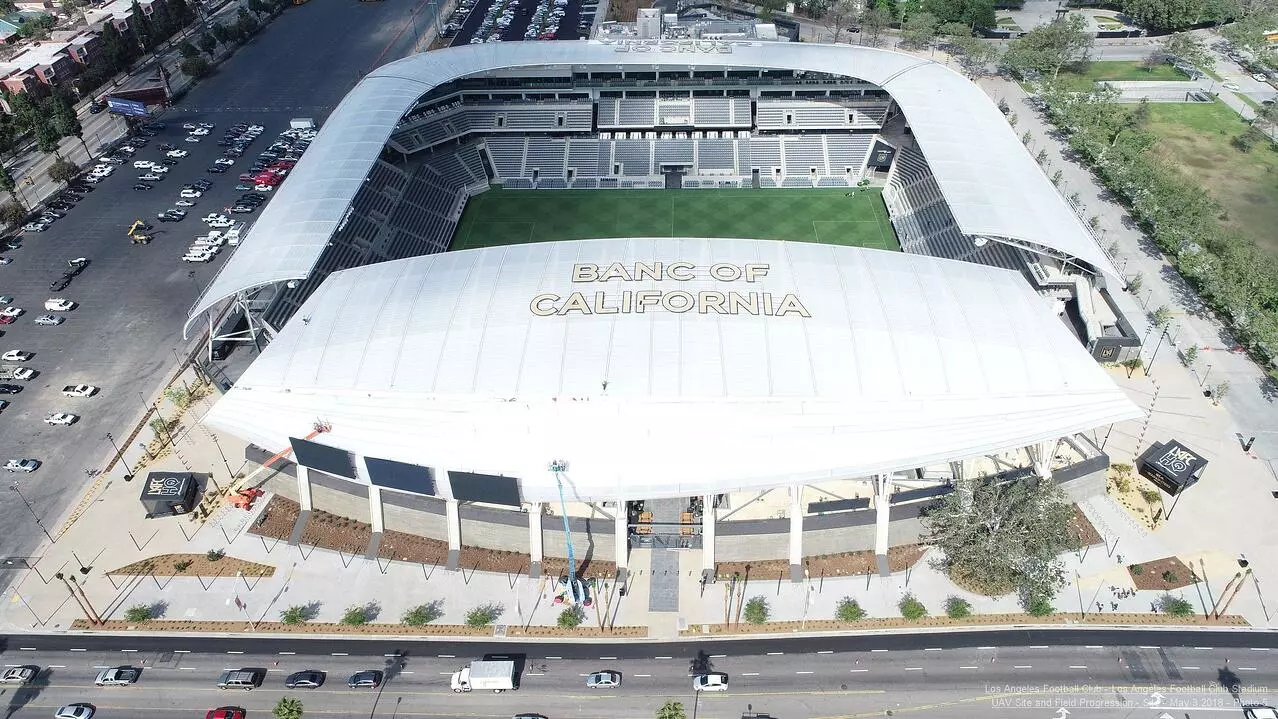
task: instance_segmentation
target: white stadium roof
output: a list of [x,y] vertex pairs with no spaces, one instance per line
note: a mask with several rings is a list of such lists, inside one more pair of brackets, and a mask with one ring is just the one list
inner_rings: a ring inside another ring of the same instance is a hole
[[1039,168],[989,97],[966,78],[935,62],[905,54],[858,46],[805,43],[735,42],[730,52],[682,53],[619,51],[620,46],[601,41],[540,43],[484,43],[418,54],[379,68],[364,78],[329,116],[316,139],[240,245],[190,311],[193,317],[240,291],[275,282],[304,278],[311,272],[400,118],[431,88],[457,78],[501,69],[590,66],[626,69],[694,65],[699,69],[756,67],[823,72],[860,78],[886,89],[904,113],[959,227],[966,235],[983,235],[1036,245],[1084,261],[1122,282],[1120,273]]
[[738,490],[907,469],[1046,441],[1141,414],[1018,273],[986,266],[895,252],[802,243],[733,239],[617,239],[530,244],[424,256],[334,272],[205,419],[212,425],[263,447],[279,449],[323,419],[333,427],[315,441],[368,456],[448,470],[519,477],[526,501],[550,501],[558,495],[547,463],[566,459],[575,495],[585,498],[652,497]]

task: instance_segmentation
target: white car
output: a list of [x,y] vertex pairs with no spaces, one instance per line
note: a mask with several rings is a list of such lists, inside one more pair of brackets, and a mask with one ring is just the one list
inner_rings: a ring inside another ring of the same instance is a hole
[[208,135],[211,131],[207,128],[200,127],[190,131],[190,135],[200,137]]
[[264,131],[265,128],[262,126],[254,124],[249,126],[246,131],[247,133],[254,134],[259,134]]
[[185,262],[196,262],[203,263],[211,261],[214,257],[216,253],[208,252],[189,252],[180,259]]
[[218,165],[229,166],[234,165],[234,159],[222,157],[214,160],[214,164]]
[[163,180],[165,176],[161,175],[152,173],[141,175],[137,178],[141,182],[157,182]]
[[36,221],[26,224],[23,228],[23,232],[43,232],[49,227],[48,223]]
[[182,128],[187,131],[198,129],[199,126],[194,123],[188,123],[183,124]]
[[728,674],[720,672],[710,672],[708,673],[695,676],[693,680],[693,687],[695,691],[702,692],[715,692],[726,691],[728,687]]
[[90,397],[98,391],[97,387],[85,384],[66,386],[60,391],[64,396],[80,398],[86,397]]
[[1223,82],[1222,85],[1225,88],[1231,91],[1240,91],[1241,87],[1237,84],[1233,82]]
[[218,213],[211,213],[202,218],[202,222],[208,223],[217,222],[228,219],[226,216]]
[[19,666],[6,669],[0,677],[0,683],[7,684],[26,684],[36,677],[39,671],[38,667],[30,666]]
[[197,199],[202,197],[202,192],[198,190],[194,189],[185,189],[181,191],[180,196],[181,198],[192,199]]
[[192,207],[196,205],[196,203],[189,199],[181,199],[175,202],[175,206],[180,207]]
[[69,426],[73,424],[78,420],[79,416],[74,414],[66,413],[55,413],[48,416],[43,420],[46,424],[58,426]]
[[91,169],[89,174],[94,177],[103,178],[111,175],[115,170],[115,166],[111,165],[96,165]]
[[133,163],[133,167],[136,169],[149,169],[155,165],[152,161],[144,160],[140,160]]
[[164,175],[169,172],[171,168],[167,166],[160,164],[156,164],[152,166],[151,171],[153,173]]
[[38,469],[41,463],[37,460],[33,459],[11,459],[6,462],[4,469],[10,472],[19,472],[29,473]]
[[192,135],[185,138],[185,141],[189,143],[198,143],[201,141],[201,137],[194,135]]
[[35,370],[27,367],[17,367],[12,372],[12,379],[24,381],[28,381],[35,376]]
[[92,704],[84,703],[75,703],[63,706],[56,711],[54,715],[55,719],[91,719],[94,715],[95,709]]
[[56,311],[71,311],[76,305],[72,302],[63,298],[51,298],[44,303],[45,310]]
[[1268,77],[1261,73],[1253,73],[1251,76],[1253,79],[1259,82],[1266,83],[1268,82]]
[[43,326],[54,326],[59,325],[65,321],[65,318],[51,315],[42,315],[32,320],[35,324]]
[[179,149],[175,149],[167,152],[166,155],[167,157],[176,159],[186,157],[189,153],[188,151]]
[[214,123],[200,122],[202,123],[197,123],[198,127],[201,128],[210,130],[216,127]]
[[10,306],[0,311],[0,316],[9,317],[20,317],[24,312],[24,310],[20,308]]
[[273,185],[265,184],[257,184],[254,188],[255,191],[260,192],[269,192],[273,191],[274,187]]
[[0,357],[0,361],[11,362],[24,362],[29,360],[34,356],[33,353],[17,350],[9,350]]
[[228,218],[223,218],[218,220],[213,221],[206,223],[213,228],[231,228],[235,223],[234,221]]
[[127,666],[121,666],[112,668],[104,669],[98,674],[95,680],[95,685],[100,686],[126,686],[137,682],[141,673],[140,669]]

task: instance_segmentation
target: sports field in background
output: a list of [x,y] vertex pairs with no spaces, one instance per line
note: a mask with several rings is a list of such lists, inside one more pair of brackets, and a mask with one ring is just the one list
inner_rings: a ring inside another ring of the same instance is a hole
[[623,237],[712,237],[785,240],[899,250],[878,188],[857,190],[820,188],[807,189],[563,190],[507,190],[494,188],[469,200],[452,243],[451,251],[532,242]]

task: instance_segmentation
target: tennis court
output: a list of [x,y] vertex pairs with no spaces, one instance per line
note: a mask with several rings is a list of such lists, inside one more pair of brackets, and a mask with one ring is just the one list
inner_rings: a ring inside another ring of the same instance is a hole
[[508,190],[494,188],[469,200],[450,249],[457,250],[533,242],[621,237],[716,237],[785,240],[899,250],[878,188],[816,189],[560,190]]

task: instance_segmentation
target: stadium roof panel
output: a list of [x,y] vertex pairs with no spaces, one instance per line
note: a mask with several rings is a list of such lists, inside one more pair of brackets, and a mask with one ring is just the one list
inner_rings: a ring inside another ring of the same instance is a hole
[[879,250],[755,240],[661,238],[539,243],[430,255],[333,273],[208,416],[209,423],[265,447],[282,447],[320,418],[333,424],[322,442],[368,455],[449,470],[546,479],[524,484],[529,499],[551,499],[555,489],[544,464],[557,456],[573,462],[576,490],[582,497],[655,496],[756,487],[911,468],[1048,440],[1141,414],[1017,273],[981,265]]
[[191,318],[239,291],[274,282],[303,278],[310,273],[399,119],[432,87],[456,78],[500,69],[585,65],[618,67],[695,66],[700,69],[758,67],[822,72],[860,78],[887,89],[904,113],[961,230],[966,234],[1008,238],[1040,245],[1086,262],[1122,282],[1123,277],[1031,157],[989,97],[969,80],[937,63],[901,53],[858,46],[763,42],[731,44],[731,52],[680,53],[619,51],[623,46],[599,41],[539,43],[485,43],[418,54],[376,69],[354,88],[327,119],[318,136],[246,237],[191,309]]

